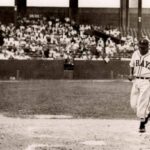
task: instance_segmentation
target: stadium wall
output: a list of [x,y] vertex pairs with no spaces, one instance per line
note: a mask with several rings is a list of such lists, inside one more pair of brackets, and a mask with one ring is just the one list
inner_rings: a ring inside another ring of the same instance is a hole
[[14,7],[0,7],[0,22],[5,23],[5,24],[14,22]]
[[[78,23],[89,24],[94,24],[107,25],[109,24],[117,26],[119,25],[119,8],[79,8],[77,12],[76,13],[78,14],[77,21]],[[69,8],[64,8],[46,7],[28,7],[27,10],[27,14],[43,14],[47,16],[53,16],[61,18],[68,17],[70,15],[69,12]]]
[[[78,23],[87,24],[91,24],[106,25],[110,25],[119,26],[119,19],[120,15],[119,8],[79,8],[77,13],[78,13],[77,21]],[[38,14],[43,15],[49,17],[53,16],[62,19],[65,17],[69,17],[69,8],[53,7],[27,7],[26,12],[26,14],[27,16],[31,14],[35,15]],[[0,7],[0,19],[3,23],[7,23],[14,22],[14,8],[12,7]]]
[[110,61],[108,64],[104,61],[75,61],[74,64],[74,70],[64,70],[64,61],[62,60],[0,60],[0,79],[51,79],[111,79],[122,78],[129,74],[129,62],[127,61],[118,61],[120,60]]
[[41,7],[27,7],[27,15],[34,14],[38,14],[43,15],[49,17],[53,17],[51,16],[56,17],[57,17],[61,19],[62,19],[69,16],[69,8],[65,8],[64,6],[64,8],[58,7],[43,7],[45,8]]
[[8,79],[12,78],[13,79],[14,77],[18,79],[61,79],[63,78],[64,68],[64,61],[62,60],[58,61],[52,60],[53,61],[41,60],[0,60],[0,79]]
[[79,8],[78,15],[79,13],[79,23],[88,24],[107,25],[110,25],[119,26],[120,22],[120,9],[118,8]]
[[[138,9],[136,8],[130,8],[129,11],[129,26],[133,28],[137,28],[138,14]],[[150,8],[143,8],[142,11],[142,15],[143,19],[142,22],[143,20],[142,27],[143,28],[145,28],[150,29],[150,20],[149,22],[150,18]]]
[[[118,8],[79,8],[78,11],[78,16],[77,20],[79,23],[88,24],[111,25],[120,26],[120,9]],[[39,14],[51,17],[52,16],[58,17],[63,19],[64,17],[68,17],[69,15],[69,8],[65,7],[64,8],[60,7],[27,7],[27,11],[26,13],[27,15],[32,14]],[[1,5],[0,10],[0,21],[3,23],[7,23],[14,22],[14,7],[2,7]],[[130,8],[129,11],[129,23],[130,27],[137,28],[137,8]],[[143,13],[143,28],[150,28],[150,22],[146,20],[150,20],[150,8],[144,8],[142,9]]]
[[104,61],[75,61],[74,70],[74,76],[73,74],[74,79],[110,79],[123,78],[129,74],[129,61],[125,61],[115,60],[113,61],[109,61],[111,62],[107,63]]

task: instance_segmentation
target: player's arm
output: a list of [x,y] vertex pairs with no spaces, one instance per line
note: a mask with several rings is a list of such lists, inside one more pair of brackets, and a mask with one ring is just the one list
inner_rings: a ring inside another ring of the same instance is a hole
[[129,65],[130,67],[129,73],[128,80],[131,81],[134,79],[134,69],[135,63],[134,58],[135,60],[135,53],[136,55],[135,51],[133,54]]
[[132,81],[134,77],[133,75],[134,71],[134,67],[130,67],[130,73],[128,77],[129,81]]

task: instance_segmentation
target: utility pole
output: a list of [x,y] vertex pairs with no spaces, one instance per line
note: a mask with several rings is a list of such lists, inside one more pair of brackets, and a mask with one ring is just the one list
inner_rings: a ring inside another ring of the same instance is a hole
[[142,29],[142,0],[138,0],[138,41],[142,36],[142,31],[141,33]]
[[126,32],[128,32],[129,26],[129,0],[126,0]]
[[123,35],[125,35],[126,36],[128,31],[129,25],[129,0],[120,0],[120,29],[123,29]]
[[17,14],[18,16],[17,10],[18,12],[17,4],[17,0],[15,0],[14,9],[14,25],[17,26]]
[[76,21],[77,23],[78,19],[77,20],[78,16],[78,0],[70,0],[69,3],[70,1],[69,8],[69,15],[70,19]]

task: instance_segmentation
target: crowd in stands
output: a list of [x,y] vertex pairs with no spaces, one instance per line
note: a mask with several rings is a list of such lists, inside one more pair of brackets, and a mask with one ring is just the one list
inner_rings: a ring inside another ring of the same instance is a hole
[[[55,17],[49,18],[43,17],[41,18],[23,18],[18,20],[17,27],[12,23],[8,25],[0,24],[0,29],[4,38],[4,42],[2,46],[0,46],[0,59],[34,59],[32,58],[41,59],[48,59],[52,60],[56,59],[75,60],[105,60],[107,61],[112,58],[130,58],[133,51],[137,49],[137,39],[130,36],[122,37],[120,36],[121,34],[117,28],[101,28],[100,26],[86,25],[78,25],[73,21],[68,18],[61,20],[58,18],[53,18]],[[122,42],[120,44],[116,44],[110,37],[105,41],[100,37],[96,37],[93,35],[84,34],[88,30],[100,30],[107,34],[112,36],[121,38]]]

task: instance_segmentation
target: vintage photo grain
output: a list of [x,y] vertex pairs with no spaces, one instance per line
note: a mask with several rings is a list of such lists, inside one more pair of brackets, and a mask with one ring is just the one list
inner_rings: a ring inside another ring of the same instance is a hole
[[150,58],[150,0],[1,0],[0,3],[0,150],[149,150],[150,148]]

